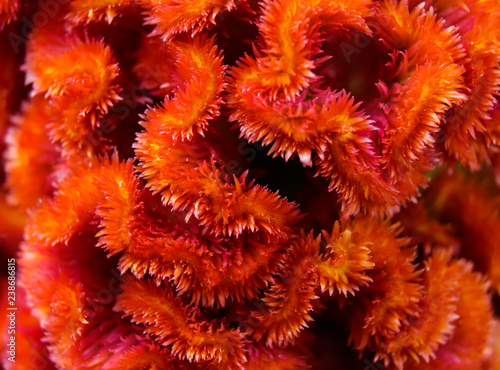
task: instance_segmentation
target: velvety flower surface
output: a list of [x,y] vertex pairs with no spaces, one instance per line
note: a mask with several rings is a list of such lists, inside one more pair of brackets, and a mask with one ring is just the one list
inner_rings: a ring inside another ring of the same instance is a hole
[[[186,369],[498,369],[500,365],[498,323],[500,284],[500,5],[494,0],[202,0],[0,1],[0,136],[1,140],[0,255],[17,260],[17,363],[2,351],[2,366],[7,369]],[[0,320],[2,344],[8,345],[8,321]],[[1,288],[7,292],[8,278],[2,271]]]

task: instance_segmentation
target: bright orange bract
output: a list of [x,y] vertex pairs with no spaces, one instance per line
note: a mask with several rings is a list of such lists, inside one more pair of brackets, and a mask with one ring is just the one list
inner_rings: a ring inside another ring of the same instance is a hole
[[[271,369],[500,369],[499,341],[500,241],[500,6],[497,0],[71,0],[0,1],[0,249],[10,268],[1,272],[2,312],[15,305],[19,309],[16,323],[17,363],[7,350],[0,355],[3,368],[89,369]],[[12,319],[0,319],[2,349],[9,344]]]

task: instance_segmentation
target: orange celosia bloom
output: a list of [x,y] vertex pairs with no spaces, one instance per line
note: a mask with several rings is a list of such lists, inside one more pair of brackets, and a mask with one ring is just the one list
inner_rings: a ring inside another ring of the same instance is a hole
[[[2,191],[0,195],[0,254],[18,259],[18,365],[26,363],[30,345],[40,353],[47,368],[122,369],[304,369],[308,368],[491,369],[498,368],[498,301],[500,275],[499,164],[500,8],[496,0],[240,0],[136,0],[71,0],[59,5],[53,15],[47,2],[0,1],[0,151]],[[4,367],[12,366],[5,351],[2,355]]]
[[[123,252],[118,267],[121,272],[129,270],[137,277],[141,278],[148,274],[155,276],[158,282],[166,278],[171,280],[180,294],[189,294],[192,302],[212,306],[216,304],[224,307],[227,298],[232,296],[239,301],[242,297],[253,298],[257,296],[257,289],[272,279],[270,273],[275,272],[282,258],[280,250],[285,240],[281,238],[259,240],[266,236],[259,234],[253,236],[246,233],[239,238],[231,237],[226,238],[204,235],[203,228],[192,222],[187,223],[182,216],[174,213],[167,207],[162,206],[158,200],[145,193],[140,192],[138,182],[132,174],[132,170],[129,166],[127,171],[118,176],[97,180],[106,198],[99,206],[96,213],[102,218],[100,225],[102,229],[98,234],[100,244],[112,255]],[[259,250],[257,257],[252,250],[245,249],[245,244]],[[162,212],[166,220],[162,221],[156,219]],[[246,268],[240,267],[243,260],[246,261]],[[152,231],[150,225],[156,225]]]
[[355,296],[354,291],[358,291],[361,286],[367,285],[373,280],[367,275],[367,271],[373,268],[375,264],[371,261],[370,250],[372,243],[370,237],[366,238],[364,234],[364,230],[358,230],[357,227],[363,225],[359,222],[352,225],[344,226],[341,234],[338,221],[334,227],[331,235],[323,231],[323,236],[329,243],[325,249],[325,254],[329,257],[316,265],[320,276],[320,282],[322,291],[328,290],[331,296],[335,290],[346,296],[348,292]]
[[[317,155],[321,174],[330,179],[330,190],[335,190],[344,199],[343,210],[346,216],[355,214],[361,210],[378,214],[397,205],[396,192],[383,178],[369,134],[374,129],[369,118],[365,116],[351,97],[344,92],[319,91],[316,82],[319,78],[312,70],[326,60],[323,56],[318,58],[321,35],[327,32],[339,32],[346,27],[371,34],[363,18],[370,14],[369,3],[364,1],[351,2],[347,5],[336,2],[320,1],[313,4],[301,2],[267,1],[263,21],[259,24],[264,40],[254,60],[246,56],[232,72],[229,103],[234,110],[231,119],[240,121],[242,135],[251,142],[262,140],[264,145],[272,144],[270,152],[288,159],[297,154],[304,165],[312,165],[313,150]],[[353,162],[345,165],[339,161],[341,156]]]
[[[246,230],[256,231],[263,230],[279,235],[298,217],[292,205],[288,204],[263,188],[245,184],[245,173],[238,178],[220,170],[215,151],[203,142],[204,128],[208,125],[207,118],[217,116],[221,99],[220,94],[224,85],[222,78],[223,69],[213,46],[203,39],[189,47],[180,45],[178,60],[181,78],[188,70],[192,72],[200,69],[198,77],[208,76],[211,80],[189,79],[184,90],[178,91],[172,100],[167,100],[162,107],[155,108],[146,112],[143,125],[147,130],[139,135],[135,147],[137,156],[141,162],[139,167],[154,193],[161,193],[163,202],[172,206],[174,210],[187,210],[189,216],[193,215],[200,220],[200,225],[212,230],[217,235],[238,235]],[[275,213],[274,222],[269,223],[260,216],[269,212]]]
[[[26,83],[33,83],[32,96],[42,92],[49,100],[52,110],[52,118],[49,127],[52,140],[62,144],[63,153],[64,157],[71,157],[73,151],[77,151],[87,144],[87,138],[95,127],[100,127],[99,118],[108,112],[109,107],[122,99],[118,94],[120,90],[115,81],[119,71],[118,66],[114,61],[109,48],[101,41],[80,40],[76,35],[66,35],[60,25],[54,25],[34,32],[27,49],[26,63],[22,66],[26,73]],[[79,62],[82,54],[86,55],[84,64]]]

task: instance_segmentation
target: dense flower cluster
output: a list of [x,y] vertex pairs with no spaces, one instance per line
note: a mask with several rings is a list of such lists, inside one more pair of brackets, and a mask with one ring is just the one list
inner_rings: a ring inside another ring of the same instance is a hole
[[8,369],[365,369],[500,369],[499,320],[495,317],[500,291],[500,5],[497,0],[137,0],[62,0],[32,1],[0,0],[0,130],[4,189],[0,199],[1,253],[19,258],[18,362],[12,363],[3,351],[1,364]]

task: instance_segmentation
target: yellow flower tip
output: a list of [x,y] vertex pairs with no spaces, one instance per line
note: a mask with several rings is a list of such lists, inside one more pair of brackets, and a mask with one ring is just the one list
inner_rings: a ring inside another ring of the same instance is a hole
[[215,19],[218,14],[223,11],[229,11],[236,6],[234,0],[202,0],[194,2],[186,0],[179,1],[171,0],[164,1],[156,0],[140,0],[139,4],[145,8],[146,19],[145,24],[156,26],[150,36],[160,36],[165,42],[169,41],[177,34],[184,32],[194,35],[198,33],[202,30],[215,23]]

